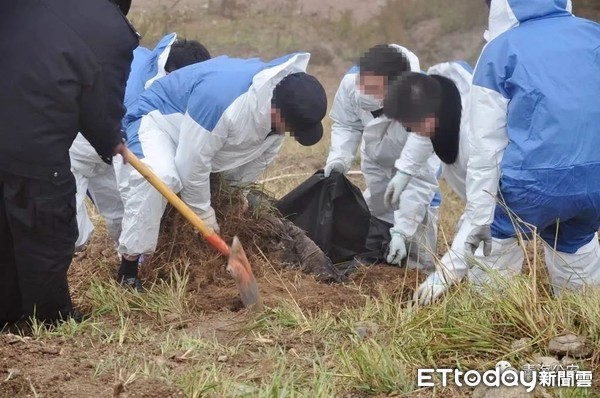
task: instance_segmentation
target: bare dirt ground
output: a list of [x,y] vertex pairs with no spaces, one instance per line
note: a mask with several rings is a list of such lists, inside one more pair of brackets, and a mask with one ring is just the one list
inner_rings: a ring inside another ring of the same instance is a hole
[[[100,343],[83,335],[76,338],[52,337],[40,340],[9,334],[0,335],[0,397],[105,397],[170,397],[183,396],[183,391],[162,381],[146,378],[127,383],[119,380],[120,375],[108,373],[99,374],[104,358],[126,357],[134,352],[177,372],[183,373],[198,362],[186,358],[184,351],[160,352],[154,342],[127,341],[116,351],[108,344]],[[252,250],[250,257],[260,288],[261,296],[265,306],[275,308],[283,301],[293,301],[302,311],[337,310],[362,306],[368,296],[377,297],[384,295],[400,302],[405,301],[410,297],[414,288],[424,277],[415,272],[388,266],[376,266],[361,268],[345,284],[329,285],[318,282],[314,277],[295,270],[287,270],[262,259]],[[188,284],[194,310],[180,321],[177,316],[176,326],[183,335],[209,339],[216,337],[219,341],[230,343],[244,340],[243,326],[251,319],[252,314],[243,309],[236,289],[223,267],[223,259],[211,262],[191,261],[191,278]],[[109,279],[118,265],[115,257],[101,237],[95,237],[87,253],[73,263],[71,275],[75,297],[81,299],[79,292],[88,286],[87,277],[95,272],[105,273]],[[136,318],[135,323],[149,328],[159,336],[172,325],[157,325],[156,319],[141,316]],[[244,355],[230,360],[228,366],[243,368],[253,362]],[[289,341],[289,349],[300,351],[313,347],[311,342]],[[118,324],[119,320],[108,316],[106,322]],[[145,269],[145,276],[149,277],[156,272]],[[105,268],[99,271],[93,269],[100,264]],[[207,249],[199,241],[200,251]]]
[[[142,273],[147,285],[164,277],[174,267],[182,267],[182,259],[190,272],[186,288],[191,312],[183,314],[168,314],[164,317],[145,314],[133,315],[135,325],[153,335],[153,342],[135,338],[135,332],[129,332],[116,350],[113,345],[85,333],[72,338],[64,336],[49,336],[39,339],[11,334],[0,334],[0,397],[95,397],[99,396],[128,397],[175,397],[184,395],[183,391],[162,381],[148,377],[128,381],[126,376],[105,371],[116,362],[135,354],[172,371],[184,373],[197,364],[198,360],[188,358],[186,351],[157,349],[157,344],[176,328],[178,334],[199,339],[214,339],[225,344],[247,344],[243,328],[256,314],[244,309],[235,286],[225,270],[225,261],[201,240],[184,220],[172,210],[164,218],[158,250],[154,257],[145,259]],[[217,198],[224,205],[217,207],[217,213],[222,221],[224,238],[229,242],[234,234],[240,236],[259,284],[262,306],[273,308],[292,302],[302,311],[312,312],[328,310],[335,313],[344,309],[361,307],[369,297],[389,297],[400,303],[407,302],[424,275],[402,268],[387,266],[364,267],[351,274],[346,282],[341,284],[320,283],[314,276],[284,266],[269,231],[242,214],[237,202],[229,203],[222,198]],[[74,260],[69,275],[73,297],[79,308],[86,309],[89,301],[87,294],[93,281],[113,279],[118,260],[105,233],[100,232],[95,235],[87,250]],[[242,370],[254,361],[244,353],[228,360],[228,367]],[[284,345],[299,352],[313,349],[314,342],[292,339]],[[102,321],[117,327],[123,319],[108,314]]]

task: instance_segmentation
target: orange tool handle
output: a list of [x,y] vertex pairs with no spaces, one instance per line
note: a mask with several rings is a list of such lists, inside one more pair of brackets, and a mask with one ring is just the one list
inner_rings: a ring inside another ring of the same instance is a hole
[[195,213],[161,180],[142,162],[134,155],[131,151],[127,150],[126,155],[126,161],[136,170],[155,188],[167,199],[169,203],[179,211],[181,215],[187,219],[204,237],[212,246],[224,255],[229,257],[230,249],[226,242],[211,228],[206,225],[199,216]]

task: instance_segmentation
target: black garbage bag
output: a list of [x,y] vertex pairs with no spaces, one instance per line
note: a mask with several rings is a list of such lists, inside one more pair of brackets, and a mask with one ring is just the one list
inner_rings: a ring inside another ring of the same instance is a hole
[[323,175],[323,170],[319,170],[307,180],[278,201],[275,206],[282,215],[303,230],[331,260],[334,264],[352,260],[354,256],[365,252],[365,242],[369,231],[370,217],[370,212],[360,189],[354,185],[341,173],[333,173],[327,178]]

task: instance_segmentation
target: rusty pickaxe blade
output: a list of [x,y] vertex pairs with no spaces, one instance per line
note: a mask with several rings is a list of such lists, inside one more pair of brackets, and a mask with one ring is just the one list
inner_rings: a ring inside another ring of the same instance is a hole
[[224,240],[211,228],[205,225],[201,218],[195,213],[162,181],[142,162],[128,149],[126,160],[135,169],[155,188],[167,199],[169,203],[181,213],[204,237],[212,246],[228,258],[227,270],[232,276],[238,288],[242,302],[247,307],[256,304],[259,300],[259,296],[258,285],[249,262],[238,238],[234,237],[233,243],[231,249]]

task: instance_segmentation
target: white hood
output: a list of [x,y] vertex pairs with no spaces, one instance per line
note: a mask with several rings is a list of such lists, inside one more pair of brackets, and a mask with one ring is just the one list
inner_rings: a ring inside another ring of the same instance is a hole
[[508,30],[519,25],[521,23],[530,19],[538,18],[556,14],[571,13],[572,9],[572,0],[491,0],[488,24],[488,29],[484,34],[484,38],[489,42]]
[[418,58],[413,52],[406,48],[397,44],[389,44],[389,46],[396,49],[402,53],[404,55],[405,55],[409,62],[411,71],[414,72],[421,72],[420,63]]

